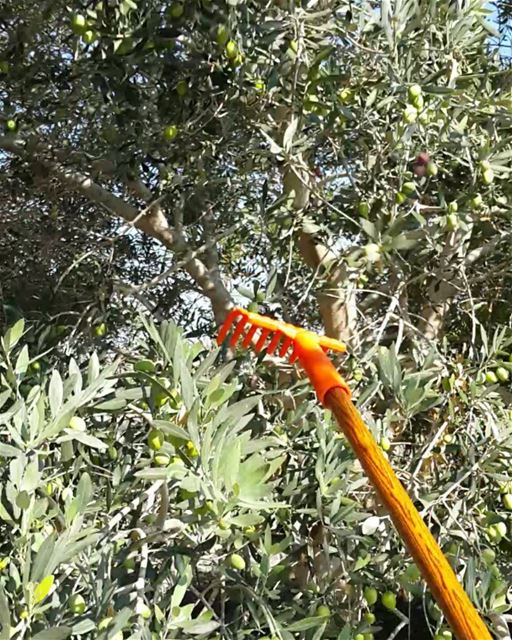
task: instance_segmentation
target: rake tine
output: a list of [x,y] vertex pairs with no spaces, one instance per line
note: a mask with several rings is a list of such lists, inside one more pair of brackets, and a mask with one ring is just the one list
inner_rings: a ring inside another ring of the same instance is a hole
[[289,362],[292,364],[296,362],[299,356],[298,355],[297,349],[295,345],[294,348],[290,356],[289,357]]
[[235,320],[240,314],[239,310],[233,309],[228,315],[224,323],[219,331],[217,339],[217,343],[220,347],[224,341]]
[[258,341],[255,346],[255,351],[258,352],[262,349],[267,338],[270,333],[270,329],[262,329],[260,337]]
[[242,343],[243,348],[244,347],[248,347],[251,341],[259,327],[256,325],[252,325],[248,332],[247,333]]
[[279,357],[284,357],[289,348],[293,343],[293,339],[289,337],[285,337],[283,343],[279,352]]
[[267,353],[268,355],[272,355],[278,345],[282,335],[280,332],[276,332],[274,336],[272,338],[267,348]]
[[239,321],[236,327],[230,340],[230,346],[233,347],[235,346],[240,336],[241,336],[248,321],[247,318],[246,318],[242,316]]

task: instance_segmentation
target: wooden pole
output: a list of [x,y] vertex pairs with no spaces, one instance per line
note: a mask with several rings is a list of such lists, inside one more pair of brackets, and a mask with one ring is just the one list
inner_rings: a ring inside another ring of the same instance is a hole
[[366,473],[388,511],[395,526],[421,572],[433,595],[443,612],[458,640],[492,640],[490,633],[462,587],[440,548],[419,514],[405,489],[396,476],[391,466],[369,431],[347,393],[337,387],[327,392],[324,404],[332,411],[341,429],[349,441]]

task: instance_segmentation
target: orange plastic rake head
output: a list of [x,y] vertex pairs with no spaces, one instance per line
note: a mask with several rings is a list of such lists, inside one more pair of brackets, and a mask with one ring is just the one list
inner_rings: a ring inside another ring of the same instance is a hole
[[240,308],[236,308],[231,311],[220,330],[217,341],[221,345],[232,327],[233,331],[229,344],[234,347],[243,335],[242,346],[247,347],[256,339],[255,352],[261,352],[265,347],[267,354],[272,355],[279,346],[278,356],[283,357],[288,353],[290,362],[294,362],[298,359],[310,378],[320,401],[325,405],[325,396],[328,391],[336,387],[340,387],[350,395],[349,387],[334,367],[325,354],[329,350],[341,352],[347,351],[345,345],[337,340],[322,336],[287,323],[273,319]]

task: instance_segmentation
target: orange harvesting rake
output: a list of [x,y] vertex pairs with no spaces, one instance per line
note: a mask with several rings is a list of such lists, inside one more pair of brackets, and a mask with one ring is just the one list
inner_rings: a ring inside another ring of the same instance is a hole
[[287,353],[291,362],[299,361],[306,372],[321,403],[333,413],[341,430],[349,441],[367,475],[387,509],[394,524],[454,632],[459,640],[493,640],[488,629],[459,582],[452,568],[416,509],[411,499],[353,404],[349,387],[325,354],[329,350],[343,352],[347,350],[341,342],[286,323],[235,307],[229,314],[219,332],[217,341],[220,346],[233,328],[229,344],[234,347],[241,338],[243,347],[247,347],[256,340],[254,348],[258,353],[265,348],[268,354],[272,354],[278,349],[279,356],[284,357]]

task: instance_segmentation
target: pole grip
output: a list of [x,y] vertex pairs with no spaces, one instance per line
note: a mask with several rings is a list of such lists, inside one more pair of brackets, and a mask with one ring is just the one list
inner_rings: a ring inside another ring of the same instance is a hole
[[349,395],[339,388],[333,388],[325,394],[325,404],[333,413],[341,430],[347,438],[366,473],[386,508],[398,532],[422,574],[434,597],[443,612],[458,640],[493,640],[488,629],[459,582],[452,568],[420,515],[402,484],[396,476],[391,466],[360,416]]

